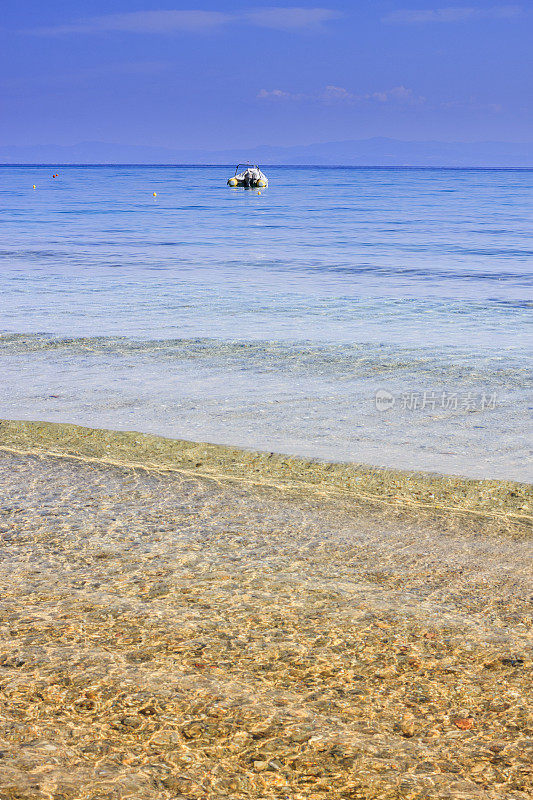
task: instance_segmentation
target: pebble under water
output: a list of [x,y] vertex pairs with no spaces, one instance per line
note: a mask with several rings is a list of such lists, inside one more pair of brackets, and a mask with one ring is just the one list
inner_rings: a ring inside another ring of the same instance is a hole
[[531,661],[528,588],[531,542],[523,537],[488,535],[481,527],[372,513],[338,499],[320,502],[212,479],[75,461],[70,458],[0,453],[0,480],[3,490],[0,512],[0,706],[0,797],[4,800],[96,800],[134,797],[144,800],[277,798],[281,800],[403,799],[524,800],[531,796],[531,769],[527,754],[533,723],[527,702]]

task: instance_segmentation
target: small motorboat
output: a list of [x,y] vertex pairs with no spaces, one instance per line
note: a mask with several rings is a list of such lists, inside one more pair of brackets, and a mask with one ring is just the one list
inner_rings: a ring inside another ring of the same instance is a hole
[[266,188],[268,185],[268,180],[258,166],[250,163],[237,165],[234,176],[228,179],[227,185],[231,187],[258,188]]

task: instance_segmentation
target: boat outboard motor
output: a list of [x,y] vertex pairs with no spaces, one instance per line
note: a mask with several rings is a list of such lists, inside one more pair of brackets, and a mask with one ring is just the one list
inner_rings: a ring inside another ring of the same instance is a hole
[[255,185],[258,179],[257,171],[254,169],[247,169],[244,174],[244,185],[248,188]]

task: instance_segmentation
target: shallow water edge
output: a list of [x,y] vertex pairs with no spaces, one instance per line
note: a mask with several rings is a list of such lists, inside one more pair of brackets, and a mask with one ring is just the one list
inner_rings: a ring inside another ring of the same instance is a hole
[[511,481],[468,479],[463,477],[380,468],[357,464],[327,462],[198,442],[171,439],[137,432],[94,429],[71,424],[40,421],[0,420],[0,450],[23,454],[60,456],[83,461],[160,472],[172,472],[220,481],[231,481],[261,490],[272,490],[317,500],[341,499],[346,503],[366,506],[386,514],[431,517],[492,531],[532,535],[533,485]]

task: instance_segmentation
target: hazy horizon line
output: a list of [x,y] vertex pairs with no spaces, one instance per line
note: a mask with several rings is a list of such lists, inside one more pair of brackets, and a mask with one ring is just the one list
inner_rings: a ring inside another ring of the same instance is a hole
[[[466,170],[485,171],[533,171],[533,166],[504,166],[500,165],[486,166],[464,165],[460,166],[452,165],[432,165],[398,164],[393,165],[373,164],[348,165],[344,164],[284,164],[263,162],[263,166],[268,168],[315,169],[346,169],[415,170],[443,170],[462,171]],[[13,167],[29,168],[64,167],[125,167],[148,168],[203,168],[214,167],[219,168],[234,167],[236,162],[220,163],[161,163],[111,162],[81,162],[77,163],[71,162],[37,162],[33,163],[11,162],[0,162],[0,168]]]

